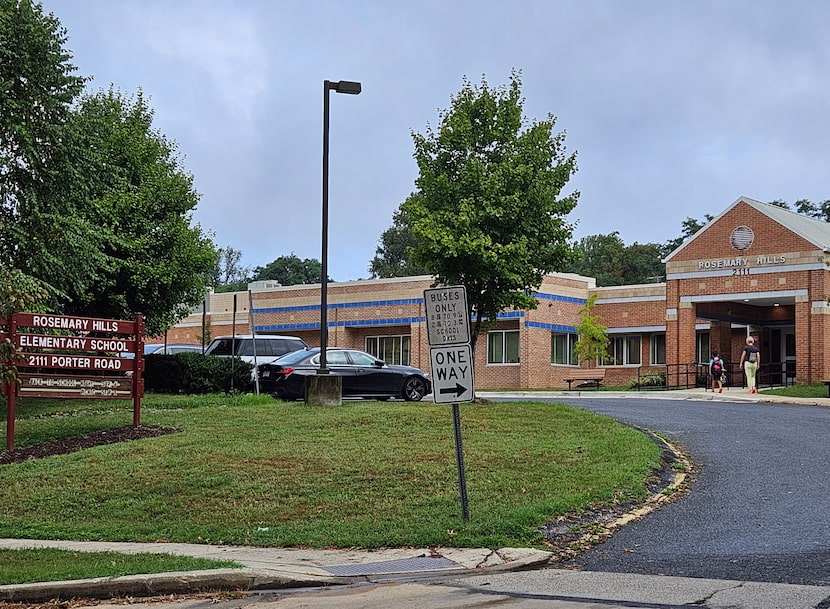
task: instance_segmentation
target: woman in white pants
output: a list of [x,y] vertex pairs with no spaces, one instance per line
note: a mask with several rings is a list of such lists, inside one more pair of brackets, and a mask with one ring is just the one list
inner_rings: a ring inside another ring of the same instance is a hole
[[756,393],[756,375],[760,354],[758,347],[754,343],[754,337],[748,336],[746,340],[746,344],[743,348],[740,360],[740,366],[745,371],[750,394]]

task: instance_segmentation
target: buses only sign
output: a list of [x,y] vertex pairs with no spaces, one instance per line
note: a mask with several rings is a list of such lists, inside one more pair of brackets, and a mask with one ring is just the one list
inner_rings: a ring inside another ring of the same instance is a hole
[[433,386],[433,399],[435,403],[451,403],[468,402],[474,400],[474,383],[472,353],[469,342],[470,338],[469,312],[467,306],[466,288],[462,285],[425,290],[424,294]]
[[450,287],[424,290],[424,296],[429,345],[435,346],[470,343],[470,330],[469,315],[467,304],[466,290],[464,286],[454,286]]

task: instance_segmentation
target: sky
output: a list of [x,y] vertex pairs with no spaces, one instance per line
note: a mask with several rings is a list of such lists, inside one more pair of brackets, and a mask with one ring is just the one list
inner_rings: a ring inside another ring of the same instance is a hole
[[683,220],[717,214],[743,195],[762,201],[809,199],[815,203],[830,199],[827,164],[830,141],[830,4],[822,0],[421,0],[42,0],[44,11],[53,13],[67,30],[69,50],[80,75],[91,76],[90,92],[113,87],[131,95],[141,89],[155,113],[154,127],[172,141],[201,198],[192,216],[219,246],[240,250],[244,267],[263,266],[281,256],[321,259],[323,80],[362,82],[360,96],[330,94],[330,146],[328,272],[334,282],[369,278],[369,264],[400,203],[414,190],[417,172],[412,135],[434,127],[467,77],[473,84],[505,85],[513,69],[521,71],[525,118],[531,121],[556,116],[555,132],[565,131],[565,152],[577,152],[578,171],[562,192],[580,191],[578,206],[567,218],[575,224],[574,238],[617,232],[624,243],[662,243],[681,235]]

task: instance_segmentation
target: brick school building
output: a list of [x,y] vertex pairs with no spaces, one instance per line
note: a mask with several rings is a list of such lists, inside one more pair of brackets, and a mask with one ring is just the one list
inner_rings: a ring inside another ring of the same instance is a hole
[[[665,282],[614,287],[597,287],[594,278],[570,274],[548,274],[536,293],[538,309],[505,311],[478,340],[475,355],[475,382],[478,390],[564,388],[577,367],[604,368],[606,385],[626,385],[651,371],[665,374],[670,387],[699,384],[713,349],[718,351],[726,362],[731,384],[740,386],[744,380],[737,366],[747,335],[754,336],[761,352],[759,385],[819,382],[830,377],[830,358],[827,348],[830,337],[830,224],[742,196],[665,259]],[[328,345],[361,348],[391,363],[406,363],[429,371],[429,347],[427,342],[423,290],[433,285],[429,276],[328,283]],[[199,343],[205,326],[210,337],[254,332],[300,336],[310,345],[320,344],[320,284],[282,287],[259,281],[250,285],[250,292],[209,294],[204,306],[167,332],[168,343]],[[577,362],[573,349],[581,310],[591,294],[597,294],[595,312],[609,331],[609,357],[597,362]]]

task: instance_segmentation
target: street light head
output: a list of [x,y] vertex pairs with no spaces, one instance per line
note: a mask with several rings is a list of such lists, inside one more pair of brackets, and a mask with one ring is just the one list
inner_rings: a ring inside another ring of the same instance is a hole
[[360,82],[348,81],[339,81],[339,82],[330,83],[332,88],[335,92],[354,95],[360,94],[362,89]]

